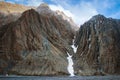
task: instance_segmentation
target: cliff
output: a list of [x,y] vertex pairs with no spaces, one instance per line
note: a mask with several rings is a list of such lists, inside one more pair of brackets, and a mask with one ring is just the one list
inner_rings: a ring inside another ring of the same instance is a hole
[[66,27],[66,24],[62,22],[54,15],[47,16],[40,13],[39,13],[33,9],[30,10],[26,11],[25,11],[20,18],[15,21],[0,27],[0,71],[1,74],[5,74],[6,73],[11,74],[30,75],[58,75],[69,74],[67,70],[68,61],[67,60],[67,52],[69,52],[71,54],[75,53],[73,51],[73,50],[70,45],[72,44],[72,40],[74,36],[74,30],[71,29],[72,25],[68,24],[70,25]]
[[97,15],[93,17],[88,21],[82,25],[77,33],[77,35],[75,41],[75,46],[77,46],[77,51],[75,55],[74,56],[74,60],[75,64],[74,66],[76,73],[76,74],[83,75],[96,75],[113,74],[120,74],[120,36],[119,38],[120,32],[120,20],[109,18],[107,18],[102,15]]

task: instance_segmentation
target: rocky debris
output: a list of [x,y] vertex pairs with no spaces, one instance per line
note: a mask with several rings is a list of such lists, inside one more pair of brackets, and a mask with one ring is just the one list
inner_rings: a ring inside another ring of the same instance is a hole
[[75,41],[75,46],[77,46],[78,47],[77,52],[74,56],[74,67],[76,74],[81,75],[94,75],[111,74],[120,74],[120,36],[119,38],[120,32],[120,20],[113,19],[111,18],[107,18],[101,15],[96,15],[87,22],[82,25],[77,33],[77,35]]
[[59,75],[68,74],[67,68],[68,64],[67,59],[67,52],[69,52],[71,54],[75,53],[73,51],[73,50],[70,45],[72,44],[72,40],[74,36],[74,32],[71,28],[72,26],[70,25],[66,27],[66,24],[62,23],[56,16],[45,16],[41,14],[37,14],[39,13],[32,9],[31,10],[25,11],[19,19],[11,23],[7,24],[4,26],[0,27],[0,71],[1,74],[7,73],[12,74],[31,75]]

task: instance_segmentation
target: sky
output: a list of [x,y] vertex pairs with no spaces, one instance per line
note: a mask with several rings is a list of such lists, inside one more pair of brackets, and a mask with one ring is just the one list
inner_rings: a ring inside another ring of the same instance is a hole
[[84,22],[88,20],[93,16],[99,14],[101,14],[107,17],[110,17],[120,19],[120,0],[6,0],[4,1],[13,3],[22,4],[30,6],[38,6],[42,3],[47,3],[52,10],[59,10],[64,12],[67,16],[71,17],[76,24],[79,25],[83,24]]

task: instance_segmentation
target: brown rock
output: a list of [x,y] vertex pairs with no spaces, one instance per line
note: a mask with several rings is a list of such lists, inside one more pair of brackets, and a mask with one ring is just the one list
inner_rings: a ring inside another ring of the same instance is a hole
[[16,21],[21,15],[21,13],[13,13],[15,14],[11,13],[7,13],[0,11],[0,27],[6,24]]
[[120,32],[120,20],[113,19],[109,18],[105,18],[105,17],[101,15],[96,15],[98,16],[95,16],[87,22],[81,26],[77,34],[75,41],[75,46],[78,46],[77,52],[74,56],[74,60],[75,64],[74,66],[75,70],[76,73],[80,75],[84,75],[107,74],[120,74],[120,36],[119,38]]
[[72,40],[74,36],[74,32],[71,28],[71,26],[67,27],[66,26],[66,25],[60,22],[56,16],[45,16],[37,13],[35,10],[31,9],[23,13],[21,17],[16,21],[6,25],[0,28],[1,33],[0,34],[0,52],[1,50],[0,57],[0,70],[2,70],[0,73],[4,73],[9,72],[11,75],[11,73],[25,75],[59,75],[68,74],[67,69],[68,62],[67,61],[67,54],[65,53],[70,52],[68,53],[73,54],[73,51],[70,45],[72,44]]

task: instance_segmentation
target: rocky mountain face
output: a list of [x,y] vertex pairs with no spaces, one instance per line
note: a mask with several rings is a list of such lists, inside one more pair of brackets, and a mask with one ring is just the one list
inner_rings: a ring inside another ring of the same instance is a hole
[[75,46],[77,47],[77,51],[75,55],[74,56],[74,65],[75,73],[79,75],[92,75],[109,74],[120,74],[120,36],[119,38],[120,32],[120,20],[118,20],[110,18],[105,18],[105,17],[101,15],[99,15],[92,17],[90,20],[82,25],[77,33],[77,35],[75,41]]
[[52,11],[47,4],[43,3],[44,4],[39,4],[41,5],[37,7],[36,10],[39,14],[46,16],[49,16],[47,17],[51,16],[55,16],[61,23],[67,25],[65,26],[69,28],[70,25],[73,31],[77,31],[79,28],[74,22],[71,17],[66,16],[64,13],[64,12],[58,10],[56,11]]
[[11,13],[7,13],[0,11],[0,27],[4,25],[12,22],[17,20],[21,15],[20,13],[13,13],[15,14]]
[[59,18],[54,15],[47,15],[49,16],[44,15],[38,11],[32,9],[24,12],[21,16],[21,17],[16,20],[15,21],[0,27],[0,74],[7,74],[5,73],[12,74],[31,75],[58,75],[69,74],[67,70],[68,63],[67,58],[67,52],[71,54],[73,54],[74,53],[72,47],[71,49],[72,42],[72,38],[73,40],[75,31],[73,30],[72,29],[73,26],[68,22],[67,24],[60,20],[65,20],[63,19],[59,20]]
[[[120,36],[119,38],[120,32],[120,20],[109,18],[107,18],[101,15],[97,15],[93,17],[88,21],[82,25],[78,31],[76,26],[70,17],[67,17],[64,13],[60,11],[55,11],[57,12],[52,11],[47,4],[42,4],[37,8],[32,9],[28,10],[30,8],[23,8],[14,5],[16,7],[20,8],[21,12],[18,13],[14,12],[17,8],[14,9],[13,5],[9,4],[9,12],[0,1],[0,74],[4,74],[8,73],[9,74],[30,75],[65,75],[69,74],[67,69],[68,65],[68,62],[72,61],[71,57],[73,60],[72,64],[74,65],[74,71],[72,65],[70,65],[72,70],[72,74],[74,75],[73,71],[74,73],[78,75],[97,75],[116,74],[120,74]],[[70,57],[70,61],[69,60],[67,61],[67,56],[68,58]],[[6,5],[6,3],[3,4]]]

